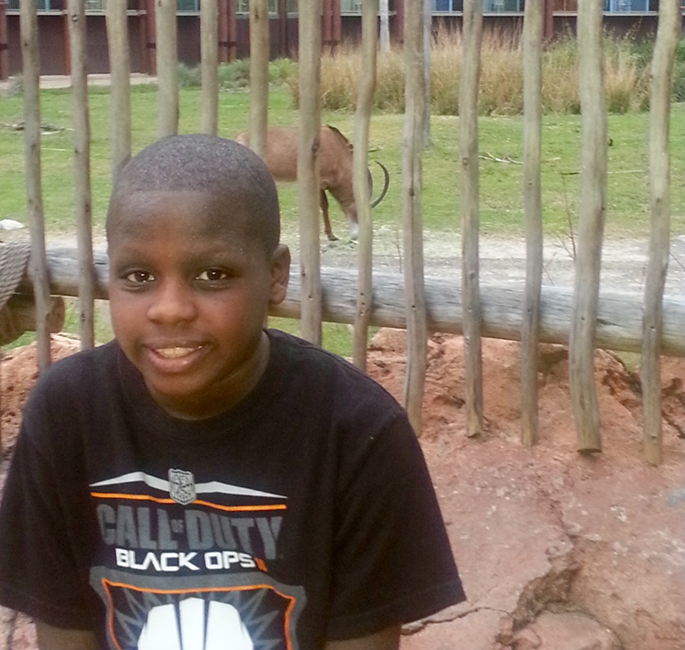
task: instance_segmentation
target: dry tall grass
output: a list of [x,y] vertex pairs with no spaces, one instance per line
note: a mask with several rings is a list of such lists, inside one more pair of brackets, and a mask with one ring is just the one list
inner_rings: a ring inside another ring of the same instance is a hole
[[[518,37],[496,31],[484,33],[480,82],[480,114],[520,114],[523,108],[522,95],[523,80],[522,43]],[[608,36],[605,40],[605,81],[608,111],[618,113],[648,108],[649,69],[634,52],[634,43],[630,38],[618,39]],[[576,41],[570,37],[561,39],[545,50],[543,62],[542,101],[545,112],[578,113],[580,109],[578,85]],[[431,101],[433,114],[454,115],[458,113],[459,73],[462,53],[461,34],[443,29],[436,34],[431,51]],[[321,74],[322,106],[330,110],[353,109],[361,62],[357,49],[344,45],[336,54],[323,57]],[[380,111],[400,112],[404,110],[404,68],[401,50],[397,49],[379,56],[375,107]],[[298,80],[296,75],[286,80],[297,105]]]

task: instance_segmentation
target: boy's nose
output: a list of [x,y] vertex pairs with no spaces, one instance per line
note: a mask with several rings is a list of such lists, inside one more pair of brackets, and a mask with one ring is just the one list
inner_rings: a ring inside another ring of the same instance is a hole
[[180,281],[168,281],[160,284],[148,309],[148,318],[157,323],[174,324],[178,322],[193,320],[197,314],[196,306],[190,291]]

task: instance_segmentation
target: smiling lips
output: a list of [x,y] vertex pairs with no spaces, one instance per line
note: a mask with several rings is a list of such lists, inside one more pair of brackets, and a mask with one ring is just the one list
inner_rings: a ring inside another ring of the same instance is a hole
[[187,367],[191,360],[196,357],[199,352],[206,347],[200,343],[181,342],[164,344],[165,343],[147,345],[146,347],[153,363],[161,369],[169,371],[177,371]]
[[202,346],[188,347],[173,346],[175,347],[163,348],[153,348],[153,351],[160,356],[166,359],[175,359],[185,357],[199,349]]

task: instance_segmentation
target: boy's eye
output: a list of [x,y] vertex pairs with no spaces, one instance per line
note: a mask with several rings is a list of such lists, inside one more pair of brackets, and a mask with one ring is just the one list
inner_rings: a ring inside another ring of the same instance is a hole
[[154,276],[150,272],[142,270],[135,270],[125,275],[125,279],[129,282],[135,284],[143,284],[148,283],[154,280]]
[[203,271],[196,276],[197,280],[214,282],[223,280],[227,279],[228,275],[225,271],[215,268],[211,268]]

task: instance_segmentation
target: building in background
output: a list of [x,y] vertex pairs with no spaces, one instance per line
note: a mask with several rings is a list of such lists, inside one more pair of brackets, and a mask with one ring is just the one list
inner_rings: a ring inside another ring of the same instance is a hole
[[[70,66],[66,10],[67,0],[34,0],[38,11],[41,74],[50,75],[68,74]],[[131,72],[155,74],[154,0],[126,0],[128,7]],[[604,0],[604,20],[608,30],[619,35],[631,34],[638,38],[656,33],[658,14],[658,0]],[[219,55],[222,62],[249,55],[248,0],[219,0],[220,16]],[[360,40],[362,0],[323,0],[322,30],[324,47],[333,48],[344,42],[354,43]],[[21,72],[19,0],[0,0],[0,53],[0,79]],[[271,19],[271,57],[296,56],[298,43],[297,0],[269,0]],[[200,0],[177,0],[178,50],[179,61],[191,66],[200,62]],[[105,18],[106,0],[86,0],[89,73],[105,73],[109,71]],[[483,0],[484,28],[521,33],[526,0]],[[545,0],[547,12],[547,36],[575,32],[578,0]],[[433,28],[461,29],[463,15],[463,0],[432,0]],[[401,42],[405,0],[390,0],[390,33],[392,42]]]

